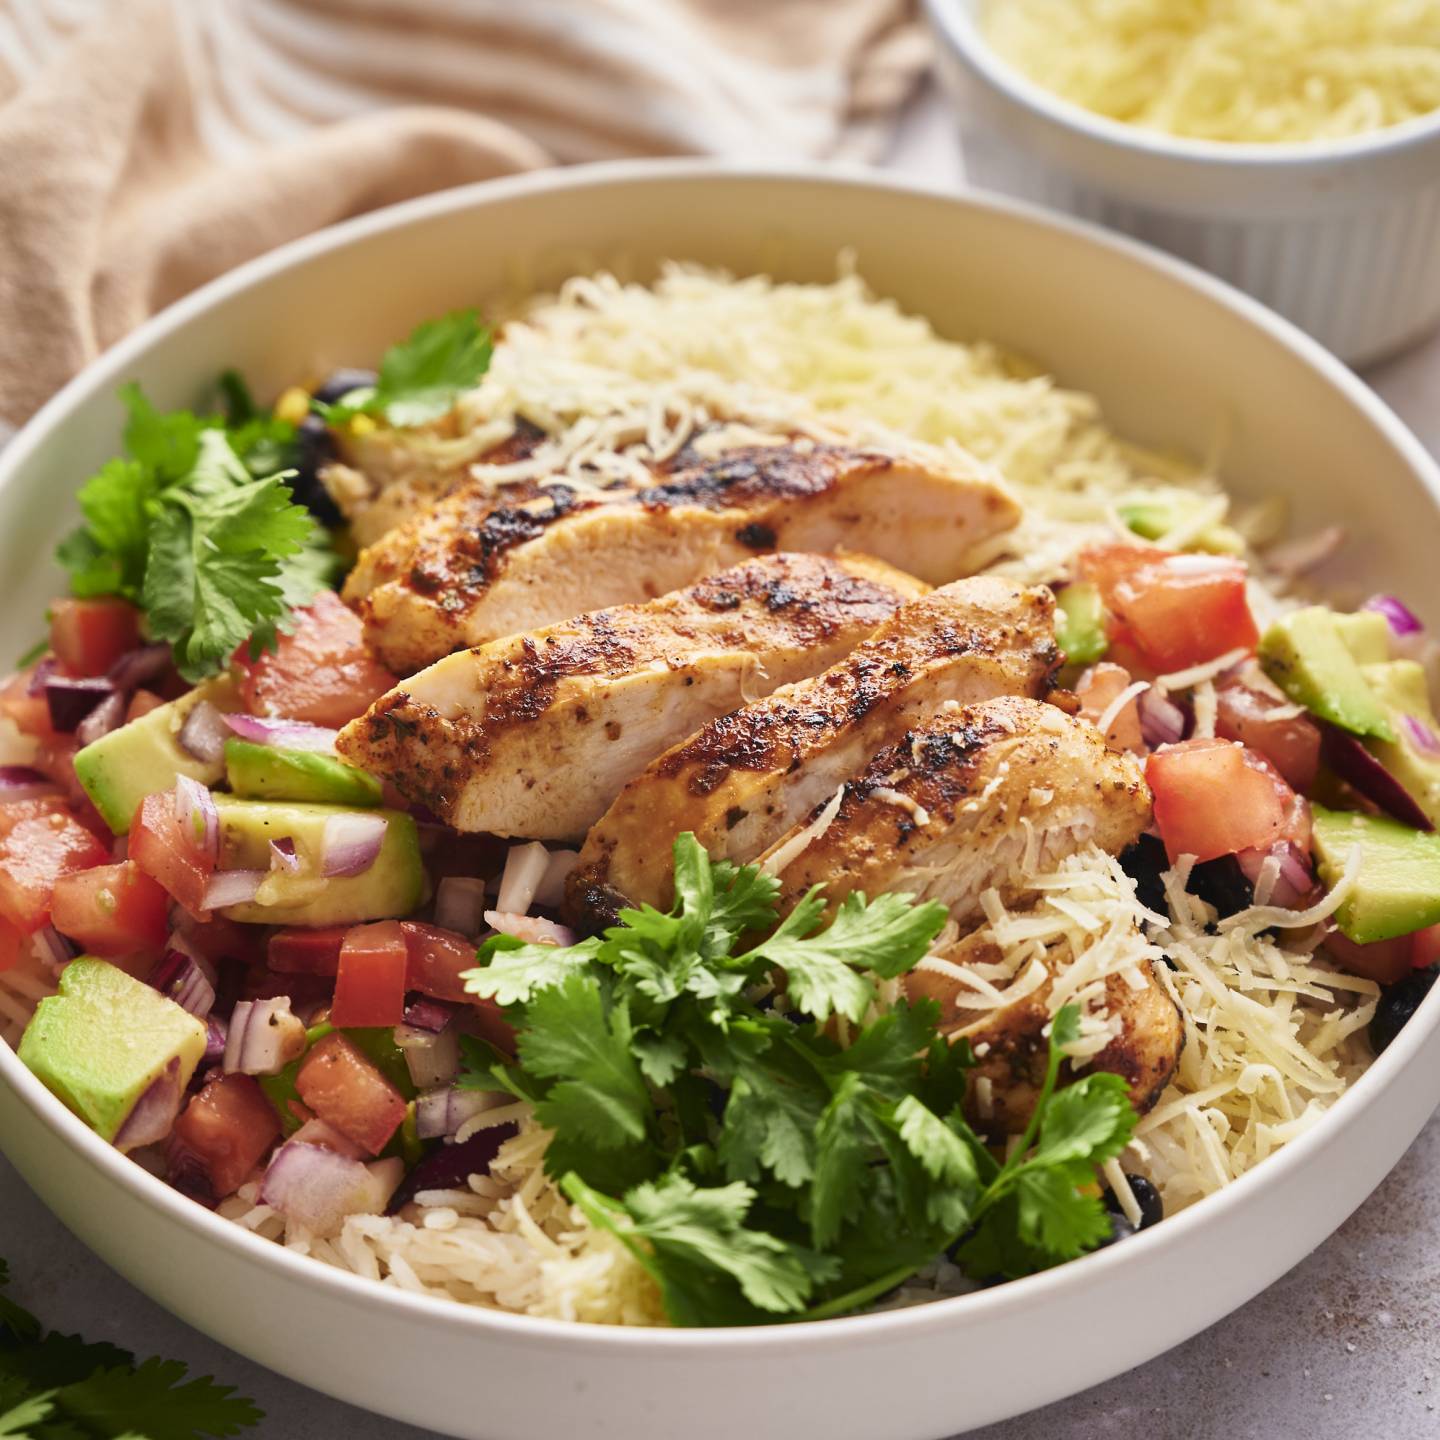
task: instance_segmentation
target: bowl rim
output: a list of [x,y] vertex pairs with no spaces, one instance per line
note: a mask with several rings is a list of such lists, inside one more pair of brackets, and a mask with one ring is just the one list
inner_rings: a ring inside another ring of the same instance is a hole
[[1332,140],[1269,142],[1230,142],[1175,135],[1118,121],[1088,109],[1038,84],[986,41],[970,0],[921,0],[932,30],[986,83],[1039,121],[1065,130],[1111,152],[1126,152],[1201,168],[1260,171],[1281,164],[1297,170],[1311,170],[1402,154],[1440,140],[1440,109],[1380,129]]
[[[1000,196],[877,172],[863,167],[682,158],[614,161],[545,170],[457,187],[380,209],[300,238],[225,273],[161,311],[88,365],[29,420],[0,456],[0,489],[15,482],[43,441],[90,395],[113,385],[132,361],[211,308],[288,270],[376,235],[500,201],[557,191],[717,180],[756,185],[816,185],[942,202],[1058,232],[1072,243],[1099,247],[1197,292],[1294,352],[1382,433],[1440,507],[1440,467],[1392,410],[1339,360],[1290,323],[1240,292],[1193,266],[1103,228]],[[194,1203],[105,1142],[44,1087],[9,1046],[0,1041],[0,1077],[41,1124],[128,1193],[235,1258],[328,1293],[335,1301],[372,1304],[379,1313],[518,1342],[532,1340],[574,1353],[723,1351],[726,1355],[761,1354],[775,1342],[776,1326],[680,1329],[605,1326],[517,1314],[401,1290],[298,1254]],[[1227,1187],[1126,1242],[1003,1286],[892,1311],[784,1324],[787,1344],[805,1352],[944,1329],[960,1319],[982,1324],[1045,1302],[1045,1297],[1086,1287],[1118,1265],[1141,1262],[1247,1203],[1250,1196],[1277,1184],[1358,1120],[1440,1026],[1439,986],[1404,1030],[1314,1126]]]

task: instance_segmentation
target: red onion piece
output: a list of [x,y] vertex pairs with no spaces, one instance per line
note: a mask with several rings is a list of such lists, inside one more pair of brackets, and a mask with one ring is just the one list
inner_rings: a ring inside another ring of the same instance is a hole
[[179,1058],[172,1058],[160,1076],[143,1092],[114,1138],[113,1145],[123,1152],[156,1143],[168,1136],[178,1114],[183,1094],[179,1073]]
[[107,673],[109,678],[119,690],[128,694],[163,674],[170,662],[170,647],[165,644],[151,644],[129,651],[114,662]]
[[203,900],[203,908],[208,910],[246,903],[252,901],[269,872],[262,870],[234,869],[215,872],[210,878]]
[[322,838],[321,871],[325,877],[347,877],[362,874],[372,867],[380,854],[388,825],[386,817],[359,812],[331,816],[325,823]]
[[75,731],[76,737],[82,746],[89,745],[118,728],[124,723],[125,709],[125,697],[118,691],[106,697],[80,722]]
[[1366,600],[1360,608],[1381,614],[1386,620],[1392,633],[1397,636],[1406,636],[1419,633],[1424,629],[1422,622],[1398,597],[1378,593]]
[[515,937],[529,944],[545,944],[568,947],[576,944],[578,938],[575,932],[569,928],[543,918],[505,913],[498,911],[486,911],[485,916],[486,923],[495,931]]
[[29,767],[20,765],[0,765],[0,804],[47,797],[61,794],[58,786],[42,773]]
[[113,682],[103,677],[73,678],[53,675],[44,683],[44,691],[52,727],[58,732],[71,733],[105,700],[117,694]]
[[512,1097],[503,1092],[467,1089],[450,1086],[420,1094],[416,1100],[416,1133],[423,1140],[453,1135],[468,1121],[486,1110],[510,1103]]
[[445,1029],[457,1012],[457,1007],[423,995],[417,994],[410,997],[403,1013],[403,1022],[406,1026],[432,1034],[438,1034]]
[[1424,831],[1435,829],[1426,814],[1396,777],[1354,736],[1322,721],[1322,755],[1326,764],[1364,796],[1398,821]]
[[1266,850],[1251,849],[1237,853],[1236,859],[1253,888],[1259,880],[1266,860],[1273,854],[1279,861],[1278,872],[1268,897],[1262,901],[1257,895],[1256,902],[1285,909],[1303,910],[1317,887],[1307,854],[1293,843],[1281,841]]
[[470,877],[446,876],[439,881],[436,892],[435,909],[435,924],[470,938],[477,937],[483,927],[483,916],[486,904],[485,881]]
[[349,1215],[382,1212],[404,1175],[403,1163],[396,1158],[369,1166],[322,1146],[290,1140],[277,1151],[266,1170],[261,1187],[262,1202],[318,1235],[334,1234]]
[[327,753],[333,753],[338,732],[298,721],[255,717],[245,714],[227,714],[223,718],[229,729],[240,738],[255,744],[287,749]]
[[342,1133],[318,1117],[311,1115],[290,1138],[290,1143],[317,1145],[348,1158],[364,1162],[367,1153]]
[[213,864],[217,860],[219,851],[219,815],[213,796],[209,789],[191,777],[181,774],[176,777],[175,794],[176,814],[182,836],[198,857],[206,863]]
[[1430,727],[1413,716],[1406,714],[1400,717],[1402,727],[1407,737],[1416,750],[1431,759],[1440,757],[1440,739]]
[[292,1013],[288,995],[264,999],[237,1002],[232,1013],[223,1064],[224,1072],[257,1075],[277,1074],[293,1058],[304,1049],[304,1026]]
[[208,764],[218,764],[223,759],[223,743],[228,734],[224,716],[210,701],[200,700],[191,707],[177,735],[177,744],[191,756]]
[[500,911],[517,915],[526,915],[534,901],[535,895],[549,868],[550,856],[544,845],[537,842],[511,846],[507,854],[495,907]]
[[60,661],[52,654],[47,654],[39,661],[31,672],[27,687],[27,694],[33,698],[44,694],[49,680],[60,673]]
[[414,1167],[391,1198],[386,1213],[393,1215],[421,1191],[436,1189],[466,1188],[470,1175],[486,1173],[504,1142],[516,1134],[518,1127],[510,1123],[481,1130],[462,1143],[436,1147]]
[[536,890],[531,904],[554,909],[563,903],[567,878],[579,862],[579,852],[571,850],[557,850],[550,852],[546,872]]
[[395,1043],[403,1052],[412,1083],[421,1090],[447,1084],[458,1075],[460,1060],[458,1031],[448,1028],[436,1033],[403,1023],[394,1030]]
[[57,972],[75,956],[77,949],[52,926],[48,925],[41,928],[34,936],[34,941],[43,961],[53,970]]
[[192,956],[179,949],[169,949],[165,954],[159,964],[149,978],[149,984],[199,1019],[207,1018],[215,1003],[216,993],[213,985]]
[[206,1046],[202,1063],[206,1067],[222,1063],[228,1039],[228,1025],[225,1020],[213,1015],[206,1016],[207,1032]]
[[297,874],[302,866],[293,838],[283,837],[270,842],[271,870],[291,874]]
[[1152,748],[1165,744],[1177,743],[1183,739],[1187,725],[1187,715],[1183,709],[1152,686],[1139,694],[1137,704],[1143,740]]

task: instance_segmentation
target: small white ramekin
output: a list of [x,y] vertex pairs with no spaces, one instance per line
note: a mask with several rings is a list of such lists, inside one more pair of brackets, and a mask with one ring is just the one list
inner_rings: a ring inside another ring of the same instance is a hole
[[1440,325],[1440,113],[1346,141],[1308,144],[1233,144],[1177,138],[1108,120],[1041,88],[994,52],[980,31],[978,0],[925,0],[946,83],[959,101],[966,173],[974,184],[1089,219],[1161,247],[1229,281],[1294,321],[1351,365],[1363,365],[1401,351]]

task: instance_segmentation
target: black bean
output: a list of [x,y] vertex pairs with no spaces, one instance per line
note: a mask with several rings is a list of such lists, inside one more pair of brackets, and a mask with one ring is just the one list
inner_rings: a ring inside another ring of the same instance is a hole
[[378,377],[374,371],[355,368],[343,368],[335,371],[313,392],[313,398],[327,404],[336,404],[347,394],[354,390],[375,385]]
[[1136,882],[1137,896],[1145,907],[1162,916],[1169,915],[1161,875],[1171,867],[1163,843],[1157,836],[1143,835],[1120,855],[1120,863],[1125,872]]
[[1111,1226],[1111,1231],[1108,1237],[1100,1242],[1096,1249],[1102,1249],[1133,1236],[1136,1232],[1136,1227],[1121,1213],[1115,1212],[1110,1214]]
[[1249,907],[1253,902],[1253,889],[1234,855],[1227,855],[1193,866],[1186,889],[1216,910],[1218,918],[1223,919]]
[[340,511],[320,480],[320,470],[339,457],[334,438],[320,416],[309,415],[297,426],[297,448],[296,475],[289,481],[296,501],[306,507],[323,524],[332,529],[343,523]]
[[1428,969],[1414,972],[1398,983],[1384,989],[1369,1027],[1369,1035],[1374,1052],[1378,1055],[1395,1039],[1429,993],[1437,977],[1436,966]]
[[[1144,1229],[1156,1223],[1164,1217],[1164,1205],[1158,1190],[1146,1177],[1136,1174],[1127,1173],[1125,1177],[1141,1212],[1137,1229]],[[1106,1190],[1103,1199],[1106,1208],[1113,1214],[1123,1214],[1119,1200],[1113,1190]]]

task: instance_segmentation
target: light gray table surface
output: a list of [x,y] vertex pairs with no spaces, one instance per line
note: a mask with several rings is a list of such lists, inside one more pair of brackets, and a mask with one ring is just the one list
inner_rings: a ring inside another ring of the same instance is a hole
[[[1317,1440],[1440,1435],[1440,1143],[1440,1121],[1433,1121],[1394,1172],[1339,1232],[1267,1292],[1190,1342],[1103,1386],[1028,1416],[972,1433],[976,1440],[1211,1440]],[[39,1203],[7,1163],[0,1159],[0,1249],[17,1273],[13,1297],[39,1311],[50,1326],[117,1342],[139,1353],[175,1358],[238,1387],[268,1412],[259,1440],[426,1440],[426,1433],[337,1403],[252,1364],[171,1317],[94,1258]],[[1439,339],[1367,376],[1434,452],[1440,451],[1440,347]],[[960,180],[960,158],[944,108],[932,94],[912,109],[898,135],[889,168],[935,180]]]

